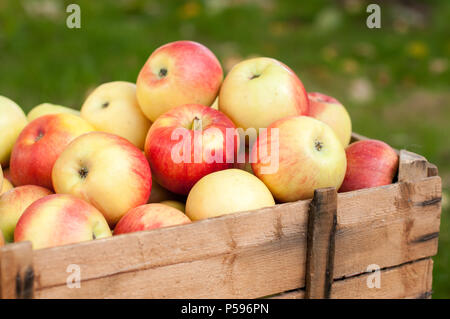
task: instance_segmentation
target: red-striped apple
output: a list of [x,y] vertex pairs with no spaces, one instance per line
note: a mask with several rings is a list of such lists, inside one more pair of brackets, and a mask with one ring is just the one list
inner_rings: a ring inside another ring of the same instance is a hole
[[216,171],[231,168],[233,164],[239,141],[234,125],[223,113],[206,106],[195,104],[190,104],[177,107],[159,117],[153,124],[148,133],[145,148],[145,152],[155,178],[161,186],[177,194],[187,195],[192,187],[199,179],[208,174]]
[[27,207],[37,200],[53,193],[50,190],[36,185],[26,185],[17,187],[5,193],[0,196],[0,229],[3,232],[6,242],[12,242],[14,239],[14,230],[19,219]]
[[332,128],[344,147],[346,147],[349,143],[351,138],[352,128],[351,119],[345,107],[338,101],[334,98],[317,92],[309,92],[308,96],[310,103],[309,116],[313,117],[327,124]]
[[148,204],[137,207],[131,210],[125,215],[121,219],[117,224],[114,230],[114,235],[116,235],[133,232],[154,229],[171,226],[184,224],[192,222],[184,213],[177,209],[163,204],[154,203],[152,204]]
[[145,115],[153,122],[162,114],[174,107],[184,104],[194,104],[211,105],[216,97],[223,79],[223,71],[221,66],[215,55],[206,47],[198,43],[190,41],[176,41],[162,46],[155,50],[150,56],[140,72],[137,81],[137,98],[141,108]]
[[38,249],[81,242],[91,240],[109,237],[112,235],[109,227],[104,217],[96,208],[79,198],[65,194],[54,194],[42,198],[36,201],[29,206],[22,215],[17,223],[14,233],[14,242],[27,241],[31,241],[33,249]]
[[138,104],[136,96],[136,84],[122,81],[116,81],[103,84],[98,87],[88,96],[81,109],[81,116],[98,130],[118,135],[125,138],[139,148],[143,149],[146,136],[151,124],[142,112]]
[[91,132],[77,138],[64,150],[55,163],[52,174],[54,188],[57,193],[71,194],[83,199],[97,208],[103,214],[110,225],[114,226],[124,214],[134,207],[147,203],[151,190],[152,180],[150,168],[143,152],[126,139],[109,133],[101,132]]
[[6,166],[8,165],[12,149],[19,135],[22,130],[28,123],[27,119],[23,111],[16,103],[9,99],[3,96],[0,96],[0,165]]
[[189,194],[186,204],[186,215],[192,220],[199,220],[239,212],[247,211],[275,205],[274,199],[268,188],[257,177],[245,171],[238,169],[228,169],[207,175],[197,182]]
[[346,165],[346,158],[344,148],[334,132],[327,124],[307,116],[296,116],[279,120],[270,125],[267,130],[262,133],[253,147],[251,157],[253,171],[267,186],[278,201],[287,202],[311,198],[315,189],[325,187],[340,187],[345,175]]
[[307,94],[301,81],[293,71],[282,63],[274,59],[261,57],[243,61],[235,65],[227,75],[221,87],[219,98],[219,110],[223,112],[235,123],[237,127],[245,129],[252,128],[257,130],[260,128],[266,128],[274,121],[288,116],[305,115],[308,113],[309,105]]
[[52,190],[52,181],[51,174],[53,166],[57,158],[69,143],[77,137],[83,134],[95,130],[92,126],[80,117],[70,114],[52,114],[40,117],[28,124],[24,129],[19,136],[11,154],[10,169],[12,181],[15,186],[28,185],[38,185]]
[[346,148],[347,164],[347,168],[345,178],[339,190],[341,192],[345,192],[364,188],[368,188],[391,184],[398,170],[398,156],[394,150],[387,144],[381,141],[375,140],[363,140],[351,144]]
[[34,120],[39,117],[50,114],[68,113],[73,115],[80,116],[80,111],[67,107],[50,103],[43,103],[36,106],[28,112],[27,117],[28,121],[30,122]]

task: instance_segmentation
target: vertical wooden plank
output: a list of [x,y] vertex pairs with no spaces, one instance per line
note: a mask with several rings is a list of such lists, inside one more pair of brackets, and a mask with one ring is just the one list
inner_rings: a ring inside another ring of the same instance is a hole
[[5,299],[23,299],[32,298],[34,294],[34,272],[32,264],[33,255],[31,242],[19,242],[21,243],[10,244],[0,249],[0,298]]
[[428,177],[437,176],[438,176],[438,170],[437,166],[431,163],[428,163],[427,169],[427,173]]
[[337,194],[336,189],[331,187],[315,190],[313,199],[311,202],[308,221],[307,250],[306,273],[306,286],[305,299],[318,299],[329,298],[331,293],[331,287],[333,280],[334,255],[335,249],[335,235],[337,219]]
[[423,157],[414,153],[405,150],[401,150],[400,153],[399,163],[398,182],[412,182],[420,180],[424,178],[428,177],[428,164],[427,160]]

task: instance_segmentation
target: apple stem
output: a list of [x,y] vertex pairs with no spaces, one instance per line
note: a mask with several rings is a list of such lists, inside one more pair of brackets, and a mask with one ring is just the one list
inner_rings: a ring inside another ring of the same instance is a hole
[[202,129],[202,120],[196,116],[195,117],[192,123],[191,128],[192,130],[197,131]]

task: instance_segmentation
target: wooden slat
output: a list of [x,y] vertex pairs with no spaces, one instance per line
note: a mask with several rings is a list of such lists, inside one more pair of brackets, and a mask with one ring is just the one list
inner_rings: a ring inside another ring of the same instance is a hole
[[358,141],[370,139],[368,137],[361,135],[357,133],[352,132],[351,136],[351,140],[350,143],[356,142]]
[[335,188],[325,188],[315,190],[313,199],[311,202],[308,223],[308,234],[306,272],[306,290],[305,297],[308,299],[329,298],[333,276],[334,259],[335,237],[337,218],[337,194]]
[[426,159],[422,156],[416,154],[405,150],[401,150],[400,153],[399,163],[398,178],[398,182],[412,182],[420,180],[424,178],[428,177],[428,163]]
[[305,290],[301,289],[296,289],[298,290],[294,290],[286,292],[272,296],[268,297],[268,299],[304,299],[305,297]]
[[427,169],[427,176],[429,177],[434,176],[438,176],[438,169],[436,165],[429,163],[428,162]]
[[22,242],[14,245],[7,245],[0,250],[0,297],[3,299],[32,298],[34,291],[34,272],[32,262],[32,247],[30,242]]
[[334,282],[332,291],[331,298],[348,299],[380,299],[389,298],[393,299],[400,298],[428,298],[431,294],[433,261],[429,258],[423,260],[380,271],[380,285],[378,289],[374,284],[373,286],[375,273],[370,273]]
[[419,182],[411,184],[403,183],[339,194],[338,199],[338,223],[336,235],[336,248],[334,274],[336,278],[365,272],[368,265],[377,264],[384,268],[435,255],[437,251],[441,209],[441,181],[439,177],[431,177]]
[[[139,297],[204,298],[208,297],[247,298],[268,295],[304,286],[307,221],[309,200],[263,209],[253,212],[235,214],[206,220],[186,225],[124,235],[96,241],[35,251],[34,256],[35,269],[39,269],[39,279],[37,283],[37,297]],[[70,289],[65,286],[67,276],[66,269],[69,263],[79,265],[81,269],[81,289]]]

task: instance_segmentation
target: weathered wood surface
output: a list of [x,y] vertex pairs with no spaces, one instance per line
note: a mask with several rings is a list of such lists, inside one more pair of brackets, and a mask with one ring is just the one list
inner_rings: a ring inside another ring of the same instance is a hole
[[30,242],[24,242],[11,245],[7,245],[0,250],[0,297],[4,299],[11,299],[32,298],[34,290],[34,270],[32,264],[32,248]]
[[[333,282],[331,298],[342,299],[420,299],[430,298],[431,294],[433,261],[429,258],[422,260],[386,269],[380,270],[379,275],[379,286],[376,285],[376,273],[367,273]],[[271,299],[303,299],[305,296],[305,290],[299,289],[268,297]]]
[[337,194],[335,188],[323,188],[315,191],[313,200],[311,202],[308,223],[307,248],[306,275],[306,290],[305,297],[309,299],[321,299],[330,297],[331,287],[333,280],[334,255],[336,226],[337,220]]
[[398,174],[398,182],[412,182],[423,179],[423,178],[428,177],[428,163],[426,159],[422,156],[405,150],[401,150],[400,153],[399,165]]

